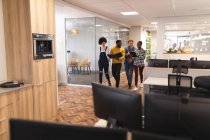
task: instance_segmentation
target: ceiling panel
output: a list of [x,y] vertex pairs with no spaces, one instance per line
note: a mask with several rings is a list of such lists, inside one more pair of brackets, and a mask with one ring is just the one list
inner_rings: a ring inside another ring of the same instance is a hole
[[175,0],[175,14],[176,16],[193,15],[210,14],[210,0]]
[[125,0],[125,2],[138,12],[146,17],[157,17],[172,16],[174,15],[173,6],[172,0],[157,0],[159,1],[155,0]]
[[[150,23],[149,19],[160,18],[179,16],[193,15],[210,14],[210,0],[62,0],[64,1],[74,5],[85,9],[98,14],[109,18],[117,21],[131,26],[138,25],[150,24]],[[141,15],[131,16],[123,16],[119,13],[124,11],[136,11]]]

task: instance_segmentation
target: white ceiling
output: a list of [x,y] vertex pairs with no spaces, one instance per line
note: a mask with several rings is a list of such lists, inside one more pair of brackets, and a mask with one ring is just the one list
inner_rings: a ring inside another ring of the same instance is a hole
[[[87,10],[98,14],[114,20],[127,25],[132,26],[145,25],[149,25],[151,21],[152,21],[157,18],[174,17],[186,16],[193,15],[205,15],[210,14],[210,0],[63,0],[63,1]],[[136,11],[140,14],[139,15],[129,16],[124,16],[119,13],[125,11]]]

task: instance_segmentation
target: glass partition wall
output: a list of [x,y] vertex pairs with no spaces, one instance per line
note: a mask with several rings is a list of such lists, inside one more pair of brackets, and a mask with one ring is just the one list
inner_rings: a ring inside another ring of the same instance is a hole
[[[99,82],[99,73],[98,62],[100,50],[99,48],[100,46],[98,43],[99,38],[103,36],[103,37],[107,38],[107,46],[110,48],[115,45],[116,39],[121,39],[123,43],[123,47],[126,46],[129,38],[129,29],[125,27],[119,25],[103,19],[95,17],[91,17],[87,18],[70,18],[66,19],[66,40],[67,62],[68,84],[90,85],[93,81]],[[112,78],[111,69],[111,63],[110,61],[109,73]],[[103,82],[107,82],[105,76],[103,73]]]

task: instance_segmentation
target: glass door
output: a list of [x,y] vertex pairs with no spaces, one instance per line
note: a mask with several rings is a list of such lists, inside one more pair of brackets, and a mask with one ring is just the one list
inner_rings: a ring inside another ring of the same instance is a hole
[[68,83],[70,84],[89,85],[96,79],[95,70],[96,66],[95,59],[95,52],[96,54],[95,47],[95,18],[93,17],[89,18],[70,18],[66,19],[66,48],[68,53],[67,58],[67,63]]

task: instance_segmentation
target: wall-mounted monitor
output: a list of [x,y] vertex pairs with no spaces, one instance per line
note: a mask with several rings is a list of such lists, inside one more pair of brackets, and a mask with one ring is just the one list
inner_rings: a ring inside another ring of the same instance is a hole
[[183,66],[186,66],[187,68],[191,68],[191,61],[189,60],[169,60],[169,68],[173,68],[175,66],[179,66],[177,67],[181,66],[179,67]]
[[168,66],[168,60],[166,59],[149,59],[148,62],[148,67],[160,67],[167,68]]
[[192,61],[191,64],[191,68],[196,69],[210,69],[210,61],[202,61],[198,60],[200,61]]

